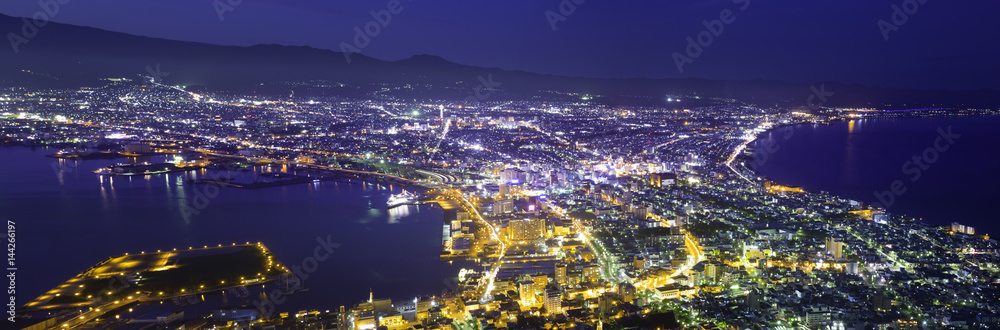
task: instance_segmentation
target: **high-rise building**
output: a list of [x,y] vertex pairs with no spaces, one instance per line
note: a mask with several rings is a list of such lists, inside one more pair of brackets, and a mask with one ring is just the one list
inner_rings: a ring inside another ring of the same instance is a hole
[[837,239],[831,236],[826,239],[826,252],[834,258],[836,259],[840,259],[844,256],[842,255],[843,247],[843,243]]
[[552,314],[556,314],[561,313],[561,291],[559,287],[554,285],[548,285],[545,290],[545,296],[544,307],[548,313]]
[[675,183],[677,179],[677,175],[672,173],[651,173],[650,176],[650,185],[654,187],[659,188],[665,186],[671,186]]
[[428,313],[431,308],[433,304],[433,300],[430,297],[424,296],[418,299],[416,303],[416,311],[418,319],[423,319],[427,318]]
[[498,202],[497,203],[497,208],[498,208],[496,213],[510,213],[514,211],[514,201],[510,199],[505,199]]
[[641,256],[637,255],[634,257],[633,264],[633,270],[637,272],[645,268],[645,258]]
[[960,234],[974,235],[975,233],[975,229],[974,227],[966,226],[956,222],[951,223],[951,229],[953,233]]
[[545,237],[545,223],[543,219],[526,219],[522,220],[511,220],[508,225],[511,240],[531,240],[540,239]]
[[639,220],[646,219],[648,214],[649,207],[642,205],[633,205],[632,208],[632,212],[634,217]]
[[563,263],[557,263],[555,267],[555,279],[558,284],[563,285],[567,285],[567,265]]
[[590,282],[597,282],[600,278],[599,265],[588,265],[583,268],[583,280]]
[[893,300],[889,297],[883,294],[876,294],[872,296],[873,308],[877,311],[887,311],[892,310]]
[[622,282],[617,285],[618,298],[626,302],[631,302],[637,298],[636,289],[631,283],[627,282]]
[[713,261],[705,264],[705,276],[704,280],[714,284],[718,282],[722,276],[725,271],[726,264],[717,261]]
[[599,313],[604,314],[610,314],[615,312],[616,301],[615,297],[613,293],[608,292],[598,297],[598,309]]
[[500,173],[500,184],[519,184],[524,183],[527,179],[527,174],[528,173],[516,168],[509,168]]
[[535,282],[528,280],[526,281],[522,281],[518,283],[518,291],[520,298],[520,302],[522,306],[532,306],[536,304],[535,293]]

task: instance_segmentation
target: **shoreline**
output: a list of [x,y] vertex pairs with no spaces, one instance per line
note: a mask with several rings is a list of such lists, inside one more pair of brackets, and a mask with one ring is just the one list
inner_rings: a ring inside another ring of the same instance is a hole
[[[875,119],[927,119],[953,117],[983,117],[1000,118],[1000,113],[980,113],[978,114],[932,114],[916,116],[898,117],[879,117],[857,118],[836,118],[829,120],[816,123],[810,122],[803,122],[779,125],[759,133],[746,146],[753,146],[756,155],[757,145],[765,136],[776,132],[781,129],[790,127],[795,130],[804,125],[831,125],[843,122],[844,123],[854,120]],[[818,194],[824,194],[850,200],[856,200],[865,204],[870,204],[848,196],[835,194],[822,190],[808,189],[804,187],[789,185],[774,179],[761,172],[761,170],[752,166],[742,166],[748,170],[751,175],[783,186],[801,188],[807,193]],[[910,219],[914,222],[930,227],[948,227],[947,221],[941,223],[931,222],[898,211],[894,212],[884,209],[882,210],[887,214],[899,216]],[[990,232],[978,232],[974,235],[988,235],[993,234]],[[752,162],[756,160],[756,156],[751,155],[748,161]]]

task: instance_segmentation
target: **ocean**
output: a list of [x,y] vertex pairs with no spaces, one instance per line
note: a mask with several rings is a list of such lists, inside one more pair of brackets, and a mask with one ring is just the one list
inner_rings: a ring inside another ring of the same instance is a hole
[[816,125],[808,124],[780,128],[764,134],[755,144],[755,167],[760,174],[778,183],[801,187],[810,191],[824,191],[871,205],[884,206],[888,211],[917,218],[930,225],[947,225],[956,222],[975,227],[978,233],[1000,234],[1000,217],[993,207],[1000,196],[1000,116],[942,116],[920,118],[848,120]]

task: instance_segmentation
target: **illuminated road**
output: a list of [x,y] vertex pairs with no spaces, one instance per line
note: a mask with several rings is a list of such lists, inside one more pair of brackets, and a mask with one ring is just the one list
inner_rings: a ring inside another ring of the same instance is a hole
[[747,178],[742,174],[734,169],[731,164],[735,159],[746,147],[750,143],[755,140],[748,139],[734,149],[724,164],[731,170],[741,178],[753,185],[755,183]]
[[501,248],[499,255],[494,265],[493,270],[486,274],[483,281],[480,285],[486,284],[481,300],[485,302],[489,300],[489,294],[494,285],[495,276],[502,264],[502,260],[505,255],[506,249],[506,244],[500,237],[495,227],[481,216],[474,204],[468,201],[458,190],[452,189],[448,189],[447,191],[462,201],[465,207],[469,209],[469,212],[473,214],[476,220],[483,222],[490,230],[492,238],[500,244]]
[[116,301],[103,305],[88,311],[78,316],[64,322],[58,327],[62,329],[73,329],[83,325],[117,308],[123,307],[133,303],[137,303],[143,300],[141,296],[131,297],[130,295],[129,299]]
[[702,250],[698,244],[694,241],[693,236],[689,233],[685,232],[685,245],[689,252],[690,251],[692,256],[687,263],[665,278],[647,278],[646,280],[633,282],[633,285],[638,289],[654,289],[657,287],[668,284],[668,280],[672,280],[672,279],[682,275],[693,267],[698,263],[704,260],[704,255]]

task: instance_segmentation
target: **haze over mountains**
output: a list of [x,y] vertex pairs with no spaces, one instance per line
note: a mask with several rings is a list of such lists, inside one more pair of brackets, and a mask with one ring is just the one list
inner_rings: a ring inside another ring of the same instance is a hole
[[[492,96],[491,100],[522,99],[563,95],[551,91],[597,95],[596,101],[612,104],[632,104],[655,105],[664,104],[667,95],[735,98],[765,106],[806,107],[809,96],[820,90],[827,92],[825,101],[812,100],[825,106],[899,109],[930,107],[996,107],[1000,102],[1000,91],[989,89],[955,91],[882,88],[826,82],[799,84],[763,80],[733,81],[694,79],[610,79],[567,77],[462,65],[432,55],[420,55],[393,62],[374,59],[361,54],[353,54],[349,64],[343,53],[308,47],[261,45],[248,47],[226,46],[143,37],[93,28],[49,22],[15,52],[8,41],[0,53],[0,84],[4,87],[75,87],[104,85],[100,79],[115,77],[139,78],[160,70],[164,84],[188,86],[214,91],[287,95],[294,89],[296,96],[321,95],[366,96],[383,88],[379,83],[412,84],[412,89],[393,92],[395,96],[419,98],[465,100],[480,83],[480,76],[499,84],[502,92]],[[0,15],[0,32],[20,34],[25,23],[21,18]],[[314,80],[328,81],[322,87],[288,83]],[[664,65],[672,65],[668,54],[664,54]],[[627,53],[620,60],[628,61]]]

